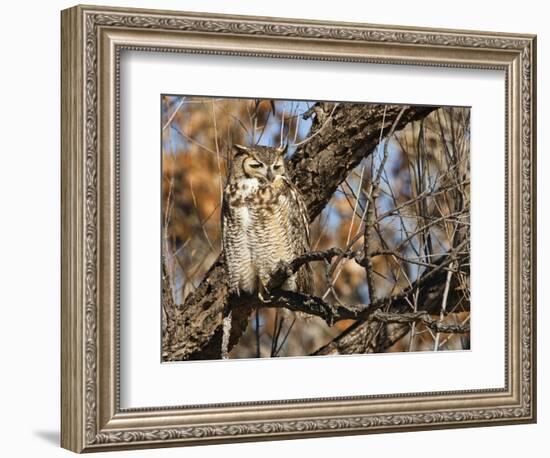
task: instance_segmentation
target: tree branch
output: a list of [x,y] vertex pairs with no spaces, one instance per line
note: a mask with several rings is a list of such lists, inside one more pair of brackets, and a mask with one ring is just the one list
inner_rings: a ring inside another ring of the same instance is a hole
[[280,287],[287,279],[298,271],[302,265],[306,264],[313,261],[326,261],[330,262],[332,258],[338,256],[353,259],[357,255],[357,262],[361,263],[360,255],[356,254],[353,252],[347,252],[339,248],[335,247],[330,249],[322,251],[314,251],[306,253],[294,259],[292,262],[288,263],[280,261],[277,268],[273,273],[267,286],[267,289],[271,291]]
[[252,296],[242,296],[234,300],[232,309],[243,308],[253,310],[266,307],[277,308],[284,308],[294,312],[301,312],[321,318],[330,326],[341,320],[365,320],[369,318],[386,324],[390,323],[409,324],[421,322],[434,331],[446,333],[462,333],[469,332],[469,324],[459,325],[446,324],[432,318],[427,311],[403,313],[393,313],[383,312],[380,307],[393,301],[393,297],[384,298],[368,305],[360,304],[352,306],[348,305],[332,305],[325,302],[320,297],[289,291],[277,291],[272,294],[267,301],[263,302]]
[[[379,142],[381,125],[383,136],[387,134],[402,109],[399,105],[343,104],[336,105],[322,102],[315,105],[315,112],[309,140],[299,146],[288,162],[287,167],[292,178],[305,200],[311,222],[321,212],[339,185],[362,159],[371,155]],[[163,342],[163,360],[211,359],[220,357],[222,313],[227,302],[227,285],[223,257],[221,256],[212,266],[197,289],[187,298],[182,306],[174,307],[174,312],[166,315],[171,322],[166,325],[172,331]],[[250,311],[240,307],[241,313],[233,313],[229,348],[236,344],[246,328]],[[399,131],[410,122],[426,117],[435,107],[417,107],[406,108],[395,128]]]
[[[379,304],[378,309],[385,308],[385,312],[394,315],[405,315],[411,312],[411,306],[409,300],[415,293],[417,294],[418,312],[430,314],[439,314],[441,310],[441,300],[446,284],[450,264],[454,261],[463,266],[464,273],[469,275],[468,260],[468,254],[460,254],[455,257],[448,253],[440,257],[438,261],[434,262],[435,267],[428,268],[416,282],[402,292],[385,299],[379,299],[372,304]],[[380,336],[381,331],[377,326],[380,321],[373,319],[372,314],[360,318],[335,339],[313,353],[317,355],[326,355],[374,352],[383,352],[409,332],[410,328],[409,323],[400,323],[396,321],[387,321],[392,325],[391,329],[383,329]],[[447,301],[447,310],[452,312],[461,301],[462,295],[459,282],[454,275],[450,285]],[[453,250],[451,254],[462,253],[462,249],[469,241],[465,240]],[[469,311],[469,302],[466,302],[459,311]],[[433,325],[425,323],[431,330]]]
[[390,313],[377,310],[372,315],[372,319],[387,324],[393,323],[404,324],[411,324],[421,322],[435,332],[442,333],[466,333],[470,331],[470,327],[469,324],[459,325],[461,324],[447,324],[434,319],[425,311],[405,313]]
[[[290,160],[287,166],[294,183],[301,192],[309,211],[310,222],[321,212],[340,184],[351,170],[374,151],[379,142],[382,128],[382,139],[387,135],[403,107],[398,105],[352,104],[339,104],[335,109],[332,103],[320,103],[315,105],[315,116],[311,131],[320,132],[298,148]],[[428,106],[407,107],[395,126],[395,130],[400,130],[412,121],[423,119],[436,108]]]

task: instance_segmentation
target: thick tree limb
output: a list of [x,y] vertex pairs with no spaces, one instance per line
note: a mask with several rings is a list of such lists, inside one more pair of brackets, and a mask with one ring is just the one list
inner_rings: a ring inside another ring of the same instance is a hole
[[260,301],[255,297],[242,297],[235,300],[233,304],[233,310],[240,308],[248,308],[252,309],[268,307],[277,308],[284,308],[296,312],[301,312],[321,318],[330,326],[341,320],[365,320],[369,318],[382,323],[410,324],[420,322],[424,324],[435,332],[454,333],[462,333],[469,332],[469,325],[452,325],[433,319],[427,311],[395,313],[382,312],[381,307],[395,299],[391,297],[376,301],[368,305],[360,304],[352,306],[348,305],[332,305],[325,302],[319,297],[288,291],[277,291],[272,294],[267,302]]
[[[320,213],[339,185],[359,162],[373,152],[379,141],[381,128],[383,137],[387,134],[403,107],[399,106],[356,104],[339,104],[318,103],[314,107],[315,116],[309,138],[299,146],[288,163],[289,172],[305,199],[311,222]],[[207,359],[220,357],[222,313],[227,301],[227,288],[223,257],[219,258],[212,266],[195,292],[188,297],[183,305],[175,308],[174,312],[166,315],[171,322],[166,325],[171,331],[163,341],[163,360]],[[250,311],[243,307],[240,313],[234,313],[229,348],[237,342],[246,328]],[[410,122],[426,117],[436,107],[407,107],[396,126],[396,130],[400,130]]]

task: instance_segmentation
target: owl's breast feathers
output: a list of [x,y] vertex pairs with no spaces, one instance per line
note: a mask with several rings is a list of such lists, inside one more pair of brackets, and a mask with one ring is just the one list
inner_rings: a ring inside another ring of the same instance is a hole
[[[280,260],[288,262],[309,250],[309,238],[307,216],[304,212],[305,206],[297,190],[286,177],[278,177],[273,183],[262,184],[251,179],[229,184],[225,189],[222,213],[222,235],[229,279],[230,288],[252,293],[257,292],[261,285],[265,286]],[[311,282],[311,273],[307,265],[282,286],[286,289],[310,292]]]

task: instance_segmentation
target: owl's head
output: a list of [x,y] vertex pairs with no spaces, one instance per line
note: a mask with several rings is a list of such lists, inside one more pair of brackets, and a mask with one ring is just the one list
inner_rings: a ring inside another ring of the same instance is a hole
[[287,145],[280,148],[256,145],[252,147],[248,147],[240,145],[233,145],[233,158],[232,173],[234,177],[256,178],[261,183],[272,183],[277,177],[286,175],[284,157],[287,149]]

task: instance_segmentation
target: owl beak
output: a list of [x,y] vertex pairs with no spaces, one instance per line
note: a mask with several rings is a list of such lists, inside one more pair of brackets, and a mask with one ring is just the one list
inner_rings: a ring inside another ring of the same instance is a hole
[[267,177],[268,182],[273,182],[274,178],[273,172],[271,168],[268,168],[266,177]]

